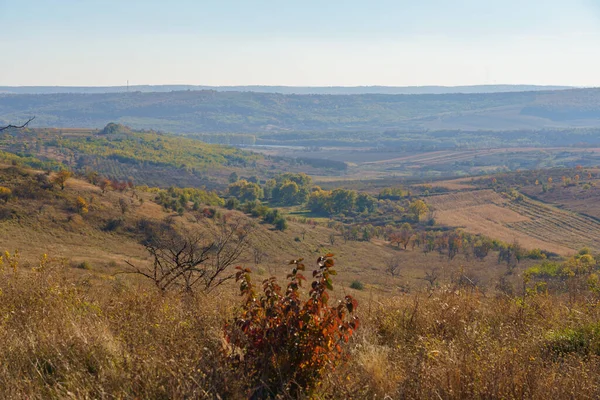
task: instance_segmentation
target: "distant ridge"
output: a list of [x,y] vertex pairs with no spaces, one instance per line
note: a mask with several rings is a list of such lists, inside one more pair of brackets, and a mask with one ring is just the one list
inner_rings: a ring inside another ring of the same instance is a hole
[[189,85],[136,85],[132,86],[100,86],[96,87],[72,86],[0,86],[0,93],[17,94],[63,94],[67,93],[90,94],[133,92],[159,92],[213,90],[221,92],[228,92],[232,91],[245,92],[295,94],[351,95],[358,94],[447,94],[462,93],[466,94],[485,93],[499,93],[537,91],[546,91],[571,89],[575,87],[565,86],[515,85],[483,85],[461,86],[408,86],[404,87],[388,86],[323,86],[319,87],[299,86],[262,86],[258,85],[242,86],[211,86]]
[[402,94],[349,94],[345,95],[260,93],[256,92],[200,90],[160,92],[17,94],[0,94],[0,125],[36,117],[32,127],[102,128],[111,121],[138,129],[152,129],[178,133],[228,133],[269,135],[275,140],[302,132],[305,137],[317,132],[342,140],[348,140],[347,132],[378,132],[389,136],[400,135],[409,138],[415,132],[454,130],[473,131],[502,131],[587,128],[600,129],[600,89],[573,89],[569,90],[546,90],[492,93]]

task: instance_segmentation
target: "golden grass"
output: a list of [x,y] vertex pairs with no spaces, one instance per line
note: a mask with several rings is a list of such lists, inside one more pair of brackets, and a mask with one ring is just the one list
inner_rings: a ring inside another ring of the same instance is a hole
[[[245,387],[243,371],[229,369],[223,357],[223,327],[241,303],[233,281],[209,295],[186,296],[170,293],[162,295],[148,283],[130,275],[114,275],[125,258],[143,262],[147,257],[135,236],[126,231],[108,232],[99,229],[107,218],[119,217],[118,199],[132,195],[112,192],[101,195],[95,187],[72,179],[59,197],[43,202],[43,213],[37,200],[9,202],[19,213],[19,219],[0,222],[0,243],[7,249],[19,248],[23,256],[16,275],[8,268],[0,273],[0,398],[93,398],[122,399],[247,398],[252,389]],[[518,297],[495,295],[494,285],[506,271],[491,254],[482,262],[467,259],[460,253],[452,262],[436,253],[424,254],[420,249],[401,251],[376,238],[370,242],[345,242],[337,235],[335,244],[329,244],[330,229],[291,222],[286,232],[275,231],[267,224],[258,224],[251,244],[266,254],[257,266],[250,251],[240,263],[253,268],[255,283],[275,274],[283,285],[289,260],[304,256],[309,269],[318,256],[333,251],[339,275],[335,277],[333,300],[349,293],[358,298],[362,326],[347,347],[350,356],[347,362],[327,374],[315,394],[315,398],[407,398],[411,399],[516,398],[598,398],[600,394],[600,358],[595,353],[548,356],[549,337],[566,329],[599,323],[600,311],[596,297],[531,294],[523,297],[519,272],[533,261],[523,262],[508,279]],[[140,193],[146,200],[123,216],[128,225],[142,218],[160,220],[171,216],[176,223],[207,232],[214,228],[212,220],[172,215],[151,201],[151,194]],[[480,191],[473,201],[466,194],[448,199],[445,212],[457,214],[466,207],[481,220],[495,217],[496,208],[485,209],[487,203],[507,212],[508,202],[493,192]],[[64,205],[78,196],[95,197],[90,213],[69,220]],[[385,262],[393,255],[402,260],[401,277],[385,275]],[[439,287],[430,290],[422,277],[430,269],[440,270]],[[464,273],[478,283],[479,289],[455,287],[456,277]],[[52,262],[42,271],[32,271],[41,252],[50,254]],[[365,291],[350,289],[350,283],[356,279],[365,284]],[[89,262],[90,269],[73,268],[72,262]],[[503,224],[527,222],[510,219],[504,216]]]
[[[161,295],[154,289],[134,280],[100,279],[86,285],[59,263],[52,263],[40,272],[19,269],[17,275],[10,271],[1,272],[0,333],[0,397],[40,399],[55,398],[246,398],[253,389],[245,387],[243,371],[228,369],[222,349],[223,326],[231,317],[239,300],[232,285],[210,296]],[[597,398],[600,394],[600,358],[594,354],[551,355],[547,350],[553,333],[599,322],[599,308],[582,297],[570,301],[557,295],[530,295],[524,298],[485,296],[474,290],[445,286],[431,291],[418,291],[410,295],[380,297],[360,300],[359,310],[362,325],[347,347],[349,358],[336,371],[327,372],[315,398],[405,398],[409,399],[520,398],[544,399],[549,398]]]
[[471,183],[472,178],[459,178],[457,179],[441,181],[432,182],[427,184],[420,184],[414,186],[428,186],[436,188],[444,188],[450,190],[454,190],[458,191],[463,190],[473,189],[475,188]]

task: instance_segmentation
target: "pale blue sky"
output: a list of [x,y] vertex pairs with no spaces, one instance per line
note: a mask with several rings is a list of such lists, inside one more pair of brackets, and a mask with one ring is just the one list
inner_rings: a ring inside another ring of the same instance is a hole
[[132,84],[267,85],[347,86],[362,85],[412,86],[417,85],[453,85],[505,83],[600,86],[600,0],[344,0],[289,0],[221,1],[163,0],[0,0],[0,85],[124,85],[128,79]]

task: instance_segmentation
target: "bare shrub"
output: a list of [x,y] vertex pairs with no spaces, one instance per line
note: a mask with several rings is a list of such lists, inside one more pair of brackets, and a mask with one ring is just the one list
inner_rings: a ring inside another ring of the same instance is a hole
[[198,286],[203,291],[208,292],[234,277],[233,272],[227,272],[228,268],[238,261],[248,246],[252,227],[240,217],[229,221],[223,220],[215,224],[215,230],[212,234],[180,228],[164,223],[152,226],[146,221],[144,227],[146,235],[142,243],[150,254],[152,259],[152,265],[145,267],[136,266],[131,261],[126,261],[130,268],[126,273],[134,273],[150,279],[162,292],[172,289],[190,292]]

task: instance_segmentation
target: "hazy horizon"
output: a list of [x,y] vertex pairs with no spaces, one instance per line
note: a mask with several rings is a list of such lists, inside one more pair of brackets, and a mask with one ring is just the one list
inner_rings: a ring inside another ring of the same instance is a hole
[[122,2],[115,0],[64,1],[28,0],[18,1],[0,0],[0,23],[3,27],[0,51],[11,58],[0,65],[0,86],[125,86],[128,80],[131,85],[281,86],[333,87],[380,86],[409,87],[435,86],[512,85],[600,86],[600,55],[596,50],[600,44],[600,5],[591,0],[570,0],[492,1],[458,0],[451,3],[439,0],[413,1],[374,0],[368,4],[357,0],[321,2],[315,0],[282,2],[263,0],[249,2],[229,0],[217,2],[178,0],[168,3],[156,0]]

